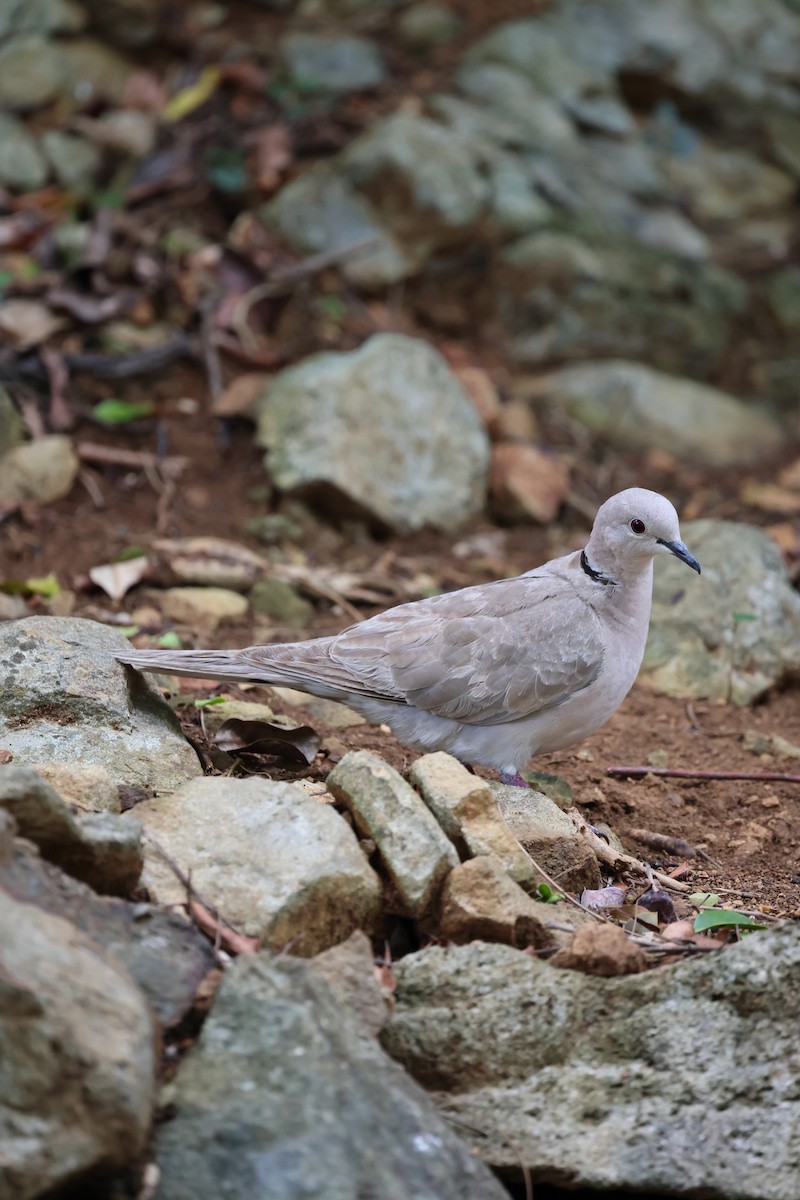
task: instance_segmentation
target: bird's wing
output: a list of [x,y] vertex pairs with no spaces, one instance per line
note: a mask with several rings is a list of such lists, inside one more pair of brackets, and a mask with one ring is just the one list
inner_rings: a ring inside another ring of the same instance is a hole
[[477,587],[397,607],[344,631],[329,644],[328,657],[334,672],[342,670],[355,681],[352,690],[395,702],[404,702],[431,713],[468,724],[491,725],[516,720],[561,703],[593,682],[603,668],[604,644],[599,619],[567,577],[532,574]]

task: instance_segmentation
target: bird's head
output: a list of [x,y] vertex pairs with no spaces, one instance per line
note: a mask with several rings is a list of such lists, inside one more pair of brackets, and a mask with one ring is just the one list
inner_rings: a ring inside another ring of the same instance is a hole
[[600,568],[621,574],[631,570],[635,571],[658,555],[668,553],[674,555],[700,574],[701,567],[681,539],[677,513],[670,501],[660,494],[642,488],[630,488],[611,497],[598,509],[587,551],[590,561]]

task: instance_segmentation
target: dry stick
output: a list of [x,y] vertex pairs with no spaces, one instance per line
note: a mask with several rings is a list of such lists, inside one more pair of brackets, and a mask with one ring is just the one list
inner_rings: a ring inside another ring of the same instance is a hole
[[659,768],[648,766],[611,766],[606,769],[607,776],[622,778],[643,778],[649,775],[658,777],[692,779],[702,781],[732,781],[800,783],[800,775],[775,772],[749,772],[683,769],[675,768]]
[[168,475],[177,475],[188,465],[189,459],[183,456],[166,456],[161,458],[150,452],[133,450],[84,441],[77,444],[77,452],[80,459],[87,462],[103,465],[114,465],[139,470],[158,468]]
[[269,279],[242,295],[234,307],[231,322],[231,326],[236,332],[245,347],[254,340],[247,326],[247,319],[253,306],[263,300],[279,295],[292,285],[323,269],[372,246],[378,239],[374,236],[370,236],[344,247],[318,253],[282,270],[274,272]]
[[622,864],[646,875],[649,870],[664,888],[681,893],[686,893],[691,890],[688,884],[682,883],[654,869],[628,854],[617,852],[600,837],[594,833],[582,818],[573,816],[572,820],[577,830],[587,841],[598,860],[605,863],[613,869],[617,869]]

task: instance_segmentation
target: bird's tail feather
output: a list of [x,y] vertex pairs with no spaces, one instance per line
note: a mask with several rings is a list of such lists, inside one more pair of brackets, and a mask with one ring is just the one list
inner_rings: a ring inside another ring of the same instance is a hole
[[114,655],[118,661],[142,671],[227,680],[247,680],[257,682],[281,682],[284,677],[279,665],[275,666],[274,677],[268,662],[261,662],[257,665],[248,661],[241,652],[198,650],[175,651],[169,650],[129,650]]

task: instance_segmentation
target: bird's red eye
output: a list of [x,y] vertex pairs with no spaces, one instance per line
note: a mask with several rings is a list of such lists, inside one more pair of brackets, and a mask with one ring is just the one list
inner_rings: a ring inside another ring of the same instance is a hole
[[646,527],[644,522],[641,519],[635,518],[630,521],[630,529],[636,534],[640,535],[646,532]]

